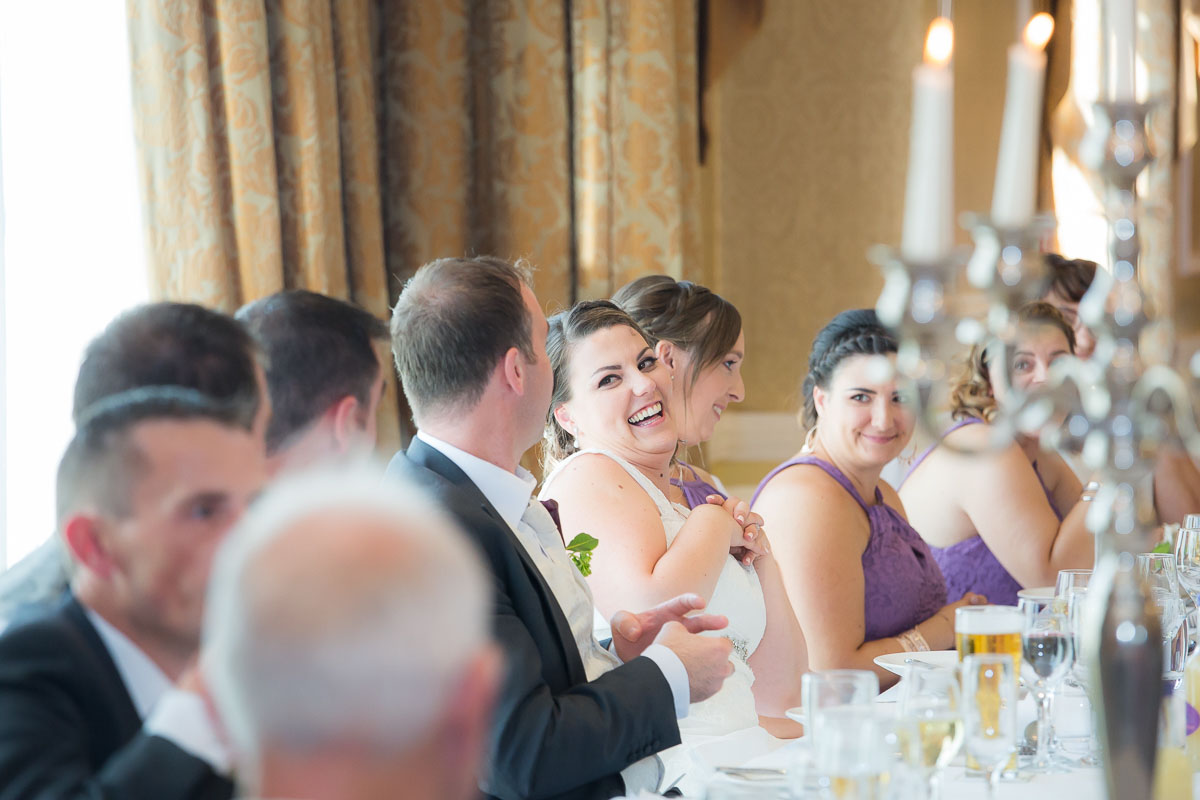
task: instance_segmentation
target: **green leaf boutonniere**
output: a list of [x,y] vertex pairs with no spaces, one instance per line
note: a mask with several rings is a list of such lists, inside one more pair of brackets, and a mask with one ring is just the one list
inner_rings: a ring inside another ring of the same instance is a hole
[[571,558],[583,576],[587,577],[591,572],[590,564],[592,552],[599,544],[597,539],[585,533],[579,533],[565,546]]
[[1155,545],[1151,552],[1154,553],[1163,553],[1169,554],[1173,553],[1170,541],[1162,541]]

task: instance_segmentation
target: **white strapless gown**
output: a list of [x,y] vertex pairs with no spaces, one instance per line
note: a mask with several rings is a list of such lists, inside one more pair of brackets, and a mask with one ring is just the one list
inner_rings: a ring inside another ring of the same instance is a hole
[[[729,621],[728,628],[708,635],[728,637],[732,642],[734,671],[716,694],[707,700],[691,704],[688,717],[678,722],[685,744],[759,725],[752,689],[754,677],[747,661],[762,640],[766,626],[766,609],[762,590],[755,568],[742,566],[734,557],[728,556],[704,612],[725,615]],[[683,526],[690,511],[686,506],[670,502],[660,489],[628,462],[609,451],[585,450],[574,454],[562,462],[544,481],[539,498],[546,499],[549,488],[558,473],[575,458],[587,454],[602,454],[620,464],[651,498],[659,511],[666,543],[669,548]],[[619,609],[597,609],[597,637],[603,639],[610,637],[606,618]]]

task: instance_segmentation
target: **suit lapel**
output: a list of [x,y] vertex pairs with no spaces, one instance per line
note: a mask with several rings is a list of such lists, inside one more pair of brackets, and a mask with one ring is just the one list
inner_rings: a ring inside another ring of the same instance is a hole
[[127,738],[136,733],[142,723],[127,687],[107,647],[87,616],[82,606],[72,593],[62,609],[66,620],[78,633],[94,656],[98,669],[94,672],[96,679],[113,698],[119,708],[118,718],[114,722],[121,728],[121,735]]
[[542,574],[513,530],[468,476],[447,457],[418,438],[414,438],[405,454],[408,460],[441,476],[470,498],[471,502],[477,502],[482,510],[506,536],[509,545],[519,558],[531,582],[539,594],[542,605],[546,613],[553,621],[570,668],[581,675],[585,674],[580,653],[569,624],[561,607]]

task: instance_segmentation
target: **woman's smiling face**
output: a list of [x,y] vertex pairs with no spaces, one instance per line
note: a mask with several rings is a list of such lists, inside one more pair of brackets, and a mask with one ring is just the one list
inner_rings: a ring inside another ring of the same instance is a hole
[[720,361],[701,370],[695,382],[691,383],[691,357],[679,347],[674,349],[676,384],[683,380],[683,385],[675,388],[676,406],[675,416],[680,439],[689,444],[695,444],[706,441],[712,436],[716,425],[728,405],[743,401],[746,387],[740,372],[745,352],[744,333],[740,333],[729,353],[724,354]]
[[644,460],[647,455],[670,457],[675,451],[678,436],[667,406],[670,398],[669,376],[639,331],[625,325],[615,325],[595,332],[572,346],[568,371],[571,398],[554,410],[558,423],[577,438],[581,449],[607,449],[632,461]]
[[914,427],[914,414],[906,398],[901,392],[894,370],[895,356],[854,355],[846,358],[838,365],[827,388],[814,387],[814,397],[818,413],[818,436],[825,449],[837,459],[866,468],[882,467],[898,455],[909,441]]

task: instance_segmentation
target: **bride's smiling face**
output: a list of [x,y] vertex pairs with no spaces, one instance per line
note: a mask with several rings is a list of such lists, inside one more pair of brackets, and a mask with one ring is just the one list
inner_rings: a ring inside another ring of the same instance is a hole
[[572,346],[568,371],[571,398],[553,411],[559,424],[578,439],[581,449],[607,449],[632,460],[674,453],[677,439],[675,427],[667,410],[669,394],[669,374],[659,364],[653,350],[638,331],[625,325],[616,325],[595,332]]

